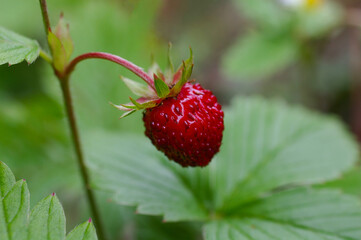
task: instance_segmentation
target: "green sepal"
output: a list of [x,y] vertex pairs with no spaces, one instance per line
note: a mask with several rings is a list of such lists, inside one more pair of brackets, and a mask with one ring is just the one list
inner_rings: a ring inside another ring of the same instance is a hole
[[130,79],[120,76],[120,77],[122,80],[126,85],[135,95],[145,97],[149,97],[153,96],[154,98],[155,93],[151,92],[153,90],[151,90],[146,86]]
[[133,105],[128,105],[131,103],[127,104],[123,104],[117,105],[110,102],[111,105],[121,111],[125,111],[136,110],[136,107]]
[[154,83],[158,97],[160,98],[164,98],[168,96],[170,92],[169,88],[166,83],[162,80],[155,74],[154,75]]
[[162,72],[158,64],[157,63],[152,61],[152,64],[148,71],[148,74],[151,76],[155,75],[154,74],[158,75],[162,74]]
[[168,86],[172,85],[173,79],[174,74],[173,74],[171,69],[168,68],[168,70],[167,68],[164,74],[165,82]]
[[[171,44],[169,44],[168,61],[169,67],[165,75],[162,73],[158,65],[154,61],[148,72],[149,75],[153,75],[154,84],[155,92],[143,85],[139,83],[129,79],[122,77],[121,78],[131,91],[135,94],[142,97],[136,100],[129,96],[131,103],[116,105],[112,104],[113,106],[122,111],[127,111],[120,117],[122,118],[127,116],[138,110],[142,110],[151,108],[155,107],[164,99],[171,96],[175,96],[179,93],[182,88],[188,81],[192,73],[193,67],[193,53],[190,47],[190,57],[182,63],[181,67],[174,74],[174,69],[172,61],[170,56]],[[175,86],[170,89],[171,85]]]
[[63,46],[66,53],[66,57],[67,61],[69,60],[72,54],[74,49],[74,45],[72,39],[70,35],[69,25],[65,20],[63,16],[63,14],[61,14],[59,21],[57,25],[54,30],[54,33],[60,41]]
[[71,39],[69,30],[69,26],[64,19],[62,14],[58,23],[53,32],[49,28],[48,35],[48,42],[52,53],[53,59],[53,65],[56,70],[60,72],[63,72],[70,58],[74,48],[72,39]]
[[[133,105],[125,104],[120,104],[120,106],[116,105],[115,106],[120,110],[124,111],[128,111],[129,109],[138,110],[137,106]],[[124,107],[124,109],[119,108],[121,107]]]
[[133,99],[134,98],[129,97],[129,98],[136,108],[138,110],[140,110],[150,108],[157,106],[157,100],[153,100],[147,101],[143,103],[140,103]]
[[185,83],[186,82],[187,82],[191,75],[193,70],[193,66],[194,66],[193,64],[186,66],[188,65],[184,64],[184,69],[182,73],[182,79],[181,81]]
[[183,86],[188,79],[189,79],[192,73],[194,64],[193,61],[193,52],[191,47],[190,50],[190,57],[185,61],[183,63],[182,80],[185,83],[182,86]]
[[185,62],[187,66],[192,65],[193,65],[193,51],[191,47],[189,48],[190,50],[190,56]]
[[194,64],[193,63],[193,52],[191,48],[190,49],[190,56],[187,60],[183,61],[182,65],[179,68],[175,74],[179,74],[180,71],[182,75],[180,79],[176,82],[175,83],[174,87],[171,90],[171,94],[169,95],[173,96],[177,95],[180,91],[185,83],[187,83],[188,80],[191,76],[193,69]]
[[190,57],[186,60],[182,62],[182,63],[177,70],[177,72],[185,70],[184,69],[184,64],[186,67],[190,67],[188,66],[193,65],[193,50],[190,48],[189,47],[190,51]]
[[137,110],[141,110],[154,107],[158,105],[158,101],[156,100],[152,100],[141,103],[137,102],[137,101],[130,97],[129,98],[131,102],[132,103],[116,105],[112,103],[111,104],[119,110],[124,111]]
[[183,64],[182,77],[181,78],[175,85],[171,90],[171,95],[177,95],[180,91],[184,85],[185,84],[186,84],[192,73],[193,67],[194,66],[192,62],[191,65],[190,65],[184,61],[183,60]]
[[124,113],[124,114],[119,117],[119,119],[121,119],[130,115],[137,111],[138,110],[130,110],[132,111],[128,111]]
[[135,106],[120,104],[121,105],[116,105],[112,103],[109,103],[113,106],[119,110],[123,111],[127,111],[118,118],[121,119],[137,111],[138,110]]
[[168,66],[164,73],[164,76],[165,82],[168,86],[172,85],[173,81],[174,73],[174,65],[171,56],[171,51],[172,45],[169,41],[168,48],[168,56],[167,63]]
[[136,108],[134,109],[138,110],[142,109],[142,105],[135,100],[131,97],[129,97],[130,101],[133,103]]
[[168,46],[168,60],[167,58],[168,62],[168,66],[171,71],[172,75],[174,72],[174,65],[171,57],[171,53],[172,45],[169,41]]
[[53,59],[53,65],[56,70],[60,72],[63,72],[65,67],[67,63],[67,54],[63,45],[58,37],[53,33],[49,30],[48,35],[48,42],[52,53]]

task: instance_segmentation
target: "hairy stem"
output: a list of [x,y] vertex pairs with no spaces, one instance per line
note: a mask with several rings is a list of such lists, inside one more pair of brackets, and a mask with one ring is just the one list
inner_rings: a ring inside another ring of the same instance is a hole
[[72,138],[75,149],[76,155],[78,160],[78,164],[80,169],[90,208],[99,239],[103,240],[105,239],[102,222],[100,221],[100,217],[95,198],[94,193],[90,187],[90,181],[89,174],[86,169],[79,133],[77,126],[76,120],[71,93],[69,85],[69,78],[68,77],[61,79],[59,79],[60,81],[63,97],[67,115],[68,122],[70,127]]
[[45,33],[48,34],[48,32],[51,27],[49,18],[48,13],[47,7],[46,0],[39,0],[39,1],[41,8],[43,20],[44,27],[45,29]]
[[91,53],[86,53],[79,56],[73,59],[68,65],[65,71],[65,75],[67,76],[71,74],[77,64],[82,61],[88,59],[103,59],[114,62],[126,68],[134,73],[141,78],[151,87],[155,90],[154,83],[153,79],[145,72],[141,68],[125,59],[124,59],[120,57],[109,53],[99,52],[89,52]]

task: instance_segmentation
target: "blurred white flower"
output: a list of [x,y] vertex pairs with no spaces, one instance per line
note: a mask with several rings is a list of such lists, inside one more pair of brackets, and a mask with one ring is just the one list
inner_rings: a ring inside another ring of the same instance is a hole
[[324,1],[322,0],[279,0],[281,3],[282,4],[288,7],[293,8],[297,8],[304,7],[308,9],[312,9],[317,7]]
[[303,5],[305,0],[279,0],[280,2],[286,6],[293,7],[298,7]]

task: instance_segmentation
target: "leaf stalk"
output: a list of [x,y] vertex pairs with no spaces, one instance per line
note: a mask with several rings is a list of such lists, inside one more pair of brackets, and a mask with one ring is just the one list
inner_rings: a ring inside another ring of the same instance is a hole
[[41,48],[40,53],[40,57],[41,57],[50,64],[52,64],[53,61],[51,56],[43,50]]

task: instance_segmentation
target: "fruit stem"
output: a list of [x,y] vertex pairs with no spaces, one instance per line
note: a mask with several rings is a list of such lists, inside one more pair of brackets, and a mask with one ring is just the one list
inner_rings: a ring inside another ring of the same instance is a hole
[[88,59],[104,59],[118,64],[133,72],[134,73],[142,79],[151,87],[155,90],[154,82],[152,78],[138,66],[127,60],[118,56],[109,53],[101,52],[89,52],[91,53],[87,53],[80,55],[72,60],[68,65],[65,70],[64,73],[65,76],[69,76],[74,69],[77,64],[82,61]]
[[41,8],[42,15],[44,27],[45,29],[46,35],[48,35],[48,32],[51,27],[49,18],[48,13],[46,0],[39,0],[39,1]]
[[97,234],[100,240],[104,240],[105,238],[103,227],[98,210],[94,193],[90,187],[90,181],[89,174],[87,171],[85,163],[78,129],[74,110],[70,87],[69,86],[69,76],[64,78],[59,78],[59,80],[61,87],[65,106],[67,115],[68,122],[70,127],[72,138],[80,170],[89,204],[93,219],[94,219],[94,224],[96,228]]

